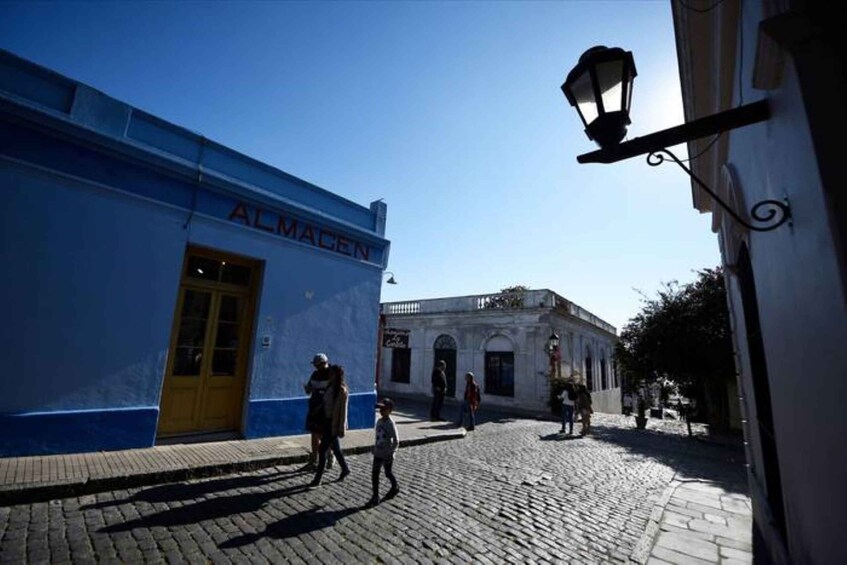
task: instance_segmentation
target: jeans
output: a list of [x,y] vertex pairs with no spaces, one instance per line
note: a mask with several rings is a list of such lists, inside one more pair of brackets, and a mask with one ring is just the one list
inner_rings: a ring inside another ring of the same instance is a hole
[[574,405],[569,405],[562,403],[562,431],[564,431],[567,423],[569,427],[569,433],[573,434],[574,412]]
[[467,401],[463,400],[460,408],[459,417],[457,423],[458,426],[462,426],[464,424],[464,420],[465,412],[469,412],[470,421],[470,425],[468,429],[475,429],[475,411],[472,409]]
[[343,474],[349,473],[349,468],[346,462],[343,452],[340,447],[339,436],[333,436],[328,433],[324,433],[321,437],[318,452],[318,466],[314,480],[315,483],[319,483],[326,468],[327,458],[327,454],[331,449],[337,460]]
[[372,474],[373,499],[377,499],[379,494],[379,477],[380,469],[384,467],[386,477],[390,480],[392,490],[397,491],[398,487],[398,484],[392,471],[393,463],[393,459],[386,459],[375,457],[373,461]]

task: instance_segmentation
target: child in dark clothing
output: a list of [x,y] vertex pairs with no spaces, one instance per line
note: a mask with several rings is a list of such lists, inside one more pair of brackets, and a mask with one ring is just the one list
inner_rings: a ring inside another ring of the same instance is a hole
[[399,438],[396,426],[390,416],[393,409],[393,401],[385,398],[376,404],[381,416],[376,424],[375,433],[374,458],[372,472],[372,479],[373,495],[365,507],[372,507],[379,503],[379,472],[384,466],[385,474],[391,484],[391,488],[385,496],[385,500],[392,498],[399,493],[399,487],[392,471],[394,455],[399,445]]

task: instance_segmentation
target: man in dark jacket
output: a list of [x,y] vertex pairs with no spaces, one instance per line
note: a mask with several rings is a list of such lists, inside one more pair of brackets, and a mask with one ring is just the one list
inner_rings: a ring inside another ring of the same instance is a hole
[[447,363],[443,360],[439,360],[432,372],[432,385],[433,399],[431,409],[431,421],[443,421],[441,417],[441,411],[447,386],[447,380],[445,371]]

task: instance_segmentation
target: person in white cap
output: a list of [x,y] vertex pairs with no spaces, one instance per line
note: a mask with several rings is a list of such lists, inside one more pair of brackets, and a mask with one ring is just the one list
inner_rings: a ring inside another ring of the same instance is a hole
[[[309,465],[315,467],[317,463],[321,434],[324,428],[323,398],[330,381],[329,361],[327,355],[323,353],[317,353],[313,358],[312,364],[315,368],[304,387],[305,392],[309,395],[308,407],[306,419],[306,430],[311,433],[311,449]],[[331,461],[327,460],[327,466],[331,467]]]

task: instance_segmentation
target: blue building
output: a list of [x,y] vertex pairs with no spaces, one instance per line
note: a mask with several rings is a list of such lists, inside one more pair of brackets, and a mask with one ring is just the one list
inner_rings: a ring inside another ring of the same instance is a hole
[[345,368],[351,390],[349,421],[351,430],[373,425],[374,382],[381,280],[390,245],[384,238],[386,208],[382,201],[363,207],[9,53],[0,50],[0,256],[2,267],[2,393],[0,397],[0,456],[143,448],[166,436],[223,432],[247,438],[303,433],[306,403],[302,386],[311,372],[311,357],[320,350]]

